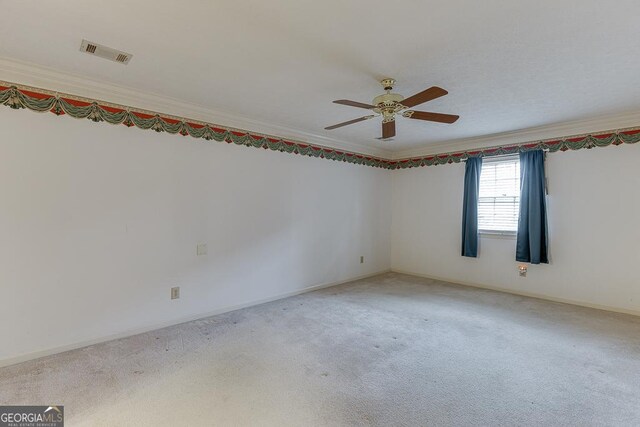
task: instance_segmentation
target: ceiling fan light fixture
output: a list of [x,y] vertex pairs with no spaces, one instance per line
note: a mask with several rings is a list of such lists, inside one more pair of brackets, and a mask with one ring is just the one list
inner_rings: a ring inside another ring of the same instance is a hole
[[386,111],[382,111],[383,123],[389,123],[387,122],[395,121],[395,114],[392,112]]

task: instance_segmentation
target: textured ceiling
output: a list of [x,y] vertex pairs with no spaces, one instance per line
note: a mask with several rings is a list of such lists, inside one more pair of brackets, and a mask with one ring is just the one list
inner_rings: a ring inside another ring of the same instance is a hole
[[[463,0],[431,1],[324,0],[168,1],[4,0],[0,17],[0,56],[45,65],[61,71],[171,97],[241,117],[362,145],[396,151],[427,147],[432,144],[605,115],[640,110],[640,25],[640,3],[636,0],[491,1]],[[371,120],[333,131],[322,130],[325,126],[364,115],[367,111],[333,104],[331,100],[345,98],[367,102],[382,91],[377,81],[386,75],[399,80],[395,91],[407,96],[435,84],[448,90],[451,94],[419,108],[462,116],[453,126],[399,118],[398,135],[393,142],[378,142],[380,121]],[[134,54],[126,67],[81,53],[78,49],[83,38]]]

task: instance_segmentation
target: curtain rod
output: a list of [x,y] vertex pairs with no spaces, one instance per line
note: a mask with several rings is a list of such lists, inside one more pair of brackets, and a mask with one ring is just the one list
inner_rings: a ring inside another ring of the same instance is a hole
[[[518,156],[520,152],[515,152],[517,153],[503,154],[488,154],[480,156],[479,157],[485,158],[492,158],[509,157],[513,157]],[[546,149],[541,149],[544,153],[546,158],[546,155],[549,151],[549,149],[545,148]],[[463,159],[462,162],[466,162],[467,159]],[[471,156],[473,157],[477,157],[478,156]]]

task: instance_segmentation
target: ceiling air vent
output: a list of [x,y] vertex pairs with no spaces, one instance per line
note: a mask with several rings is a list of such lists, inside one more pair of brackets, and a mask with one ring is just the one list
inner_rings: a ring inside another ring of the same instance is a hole
[[128,64],[132,56],[132,54],[127,53],[92,42],[86,40],[82,40],[80,51],[96,56],[116,62],[124,64]]

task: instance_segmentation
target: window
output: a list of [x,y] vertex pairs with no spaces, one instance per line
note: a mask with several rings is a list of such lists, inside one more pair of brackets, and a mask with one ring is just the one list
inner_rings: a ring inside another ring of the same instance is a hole
[[483,158],[479,188],[478,215],[478,227],[480,232],[499,233],[506,233],[511,234],[517,231],[519,211],[520,187],[520,164],[518,155],[506,157]]

